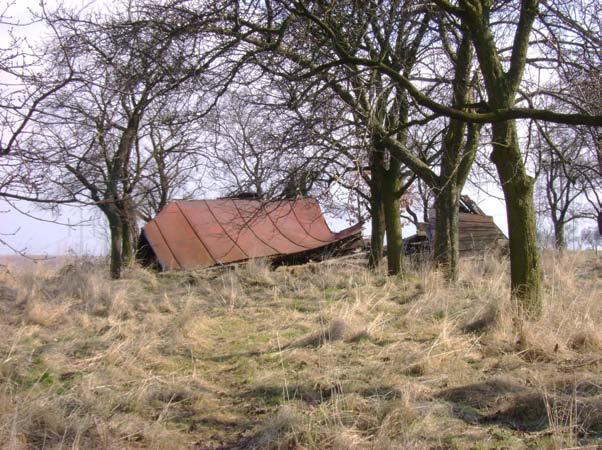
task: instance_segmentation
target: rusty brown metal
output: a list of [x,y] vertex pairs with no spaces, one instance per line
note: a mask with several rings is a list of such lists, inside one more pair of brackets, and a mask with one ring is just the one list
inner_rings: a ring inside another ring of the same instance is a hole
[[268,202],[261,202],[257,200],[229,199],[179,201],[169,204],[143,227],[143,238],[151,248],[157,262],[163,270],[188,269],[239,262],[252,258],[303,254],[344,241],[361,238],[361,223],[337,233],[331,231],[326,223],[317,200],[313,198],[306,198]]

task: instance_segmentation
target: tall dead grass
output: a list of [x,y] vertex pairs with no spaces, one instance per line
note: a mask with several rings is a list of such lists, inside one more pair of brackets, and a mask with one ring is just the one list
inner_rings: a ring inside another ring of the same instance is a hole
[[0,273],[0,440],[4,448],[317,448],[466,448],[486,441],[486,448],[544,445],[555,447],[592,442],[602,432],[600,374],[602,303],[602,263],[593,255],[568,253],[562,256],[545,255],[545,314],[537,322],[521,322],[508,292],[507,262],[492,255],[462,260],[461,279],[454,287],[445,284],[440,274],[423,264],[414,265],[403,278],[365,271],[362,261],[343,260],[274,269],[261,260],[234,267],[184,273],[157,274],[134,266],[120,282],[107,280],[104,267],[85,261],[74,261],[58,270]]

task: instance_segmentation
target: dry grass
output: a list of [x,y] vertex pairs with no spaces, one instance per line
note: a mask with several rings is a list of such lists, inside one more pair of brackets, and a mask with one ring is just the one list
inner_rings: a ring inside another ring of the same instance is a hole
[[506,263],[491,256],[462,262],[462,280],[454,287],[445,286],[439,274],[417,264],[402,278],[390,278],[381,273],[368,273],[359,261],[349,260],[271,269],[264,260],[241,266],[210,271],[159,275],[132,267],[122,281],[108,281],[103,268],[87,261],[74,261],[59,269],[0,272],[0,447],[10,449],[106,449],[137,448],[176,449],[295,448],[318,449],[485,448],[564,447],[599,443],[602,435],[602,336],[602,262],[593,255],[571,254],[545,256],[545,313],[538,322],[521,322],[509,298]]

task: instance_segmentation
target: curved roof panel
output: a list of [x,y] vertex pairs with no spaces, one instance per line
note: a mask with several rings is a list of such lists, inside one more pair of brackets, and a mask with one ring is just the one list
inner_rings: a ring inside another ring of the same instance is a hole
[[252,258],[279,255],[291,255],[319,248],[361,233],[361,224],[333,234],[326,223],[316,199],[312,198],[265,202],[254,200],[230,199],[179,201],[169,204],[152,220],[144,226],[143,233],[152,248],[159,263],[164,270],[187,269],[237,262]]

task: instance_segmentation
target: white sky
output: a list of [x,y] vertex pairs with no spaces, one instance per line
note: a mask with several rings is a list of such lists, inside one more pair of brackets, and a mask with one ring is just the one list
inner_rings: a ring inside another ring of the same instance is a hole
[[[60,255],[68,253],[97,255],[106,254],[108,247],[108,239],[105,224],[92,209],[64,208],[61,215],[57,217],[38,210],[33,205],[22,202],[17,203],[18,209],[32,214],[37,217],[58,222],[75,224],[87,222],[84,226],[70,226],[36,220],[20,213],[5,202],[0,201],[0,227],[1,239],[7,242],[16,249],[34,255]],[[0,254],[8,254],[13,253],[10,249],[0,245]]]

